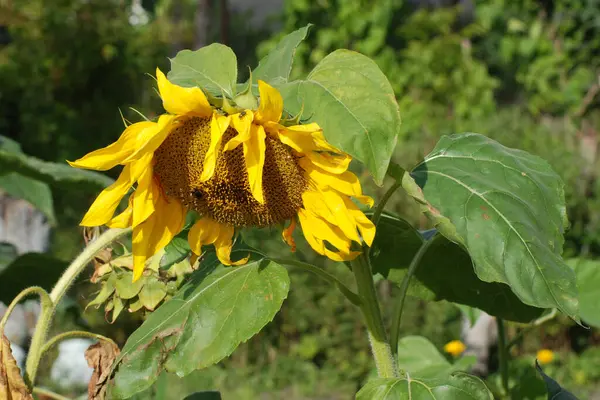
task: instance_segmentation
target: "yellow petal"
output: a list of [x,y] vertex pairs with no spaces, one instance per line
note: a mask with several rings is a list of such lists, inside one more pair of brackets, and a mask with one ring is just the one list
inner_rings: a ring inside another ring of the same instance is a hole
[[256,119],[262,122],[272,121],[277,123],[281,118],[283,107],[283,100],[281,95],[278,90],[261,80],[258,81],[260,101]]
[[374,239],[376,231],[376,227],[368,217],[353,203],[351,199],[343,197],[344,201],[346,205],[348,212],[351,218],[353,218],[360,233],[364,242],[370,247]]
[[[335,261],[347,261],[356,258],[361,252],[350,251],[350,241],[345,238],[342,232],[334,226],[301,208],[298,213],[298,217],[305,237],[310,245],[316,252],[329,258]],[[324,242],[325,240],[338,249],[340,251],[336,252],[328,249]]]
[[168,112],[175,115],[189,115],[209,117],[213,111],[205,95],[199,87],[194,87],[186,88],[171,83],[161,71],[157,67],[156,74],[159,91],[163,104],[164,109]]
[[247,263],[248,257],[242,259],[234,262],[230,259],[232,244],[232,239],[234,232],[233,226],[220,223],[208,217],[204,217],[196,222],[188,234],[188,241],[192,250],[195,254],[200,255],[202,251],[202,246],[214,244],[219,261],[224,265],[240,265]]
[[373,199],[371,197],[363,195],[360,182],[357,176],[350,171],[346,171],[339,174],[332,174],[316,166],[307,158],[302,158],[298,160],[300,165],[306,172],[309,177],[318,187],[331,189],[346,195],[354,197],[359,201],[372,207],[374,203]]
[[128,157],[137,149],[141,137],[144,137],[146,131],[155,129],[156,123],[147,121],[143,121],[128,126],[116,142],[104,148],[96,150],[73,162],[67,161],[72,167],[99,170],[108,170],[123,162]]
[[82,226],[99,226],[104,224],[111,220],[115,211],[121,200],[131,187],[132,183],[131,178],[131,166],[126,165],[116,181],[100,193],[84,216],[80,224]]
[[153,169],[150,165],[145,172],[141,176],[138,182],[138,185],[133,194],[133,215],[132,226],[135,227],[147,220],[155,211],[155,204],[157,204],[159,196],[161,198],[160,188],[156,181],[153,173]]
[[185,208],[176,198],[161,196],[157,198],[154,206],[155,212],[142,223],[133,228],[132,241],[133,259],[134,263],[133,282],[140,278],[143,272],[146,261],[158,251],[165,247],[182,229],[185,221]]
[[281,126],[277,131],[280,139],[283,143],[291,147],[295,150],[301,153],[307,153],[311,151],[327,151],[337,153],[341,153],[338,149],[331,145],[327,142],[319,125],[314,123],[303,125],[297,125],[289,127],[285,127]]
[[263,127],[259,125],[252,125],[251,130],[251,136],[248,141],[244,142],[244,153],[250,188],[254,198],[260,203],[264,205],[264,200],[262,184],[263,178],[263,170],[265,159],[265,152],[266,148],[265,143],[265,139],[266,135]]
[[314,214],[320,217],[329,223],[339,228],[349,240],[353,240],[360,243],[356,223],[354,219],[349,217],[349,212],[342,196],[335,191],[327,190],[318,191],[308,190],[302,194],[304,208]]
[[239,133],[229,140],[224,146],[223,151],[233,150],[240,144],[246,141],[250,138],[251,132],[251,127],[254,117],[254,113],[249,110],[245,110],[244,112],[237,114],[231,116],[231,126]]
[[206,152],[203,164],[203,170],[200,179],[201,182],[205,182],[212,178],[215,170],[218,156],[221,146],[223,135],[229,126],[230,120],[230,116],[223,116],[215,113],[212,117],[210,130],[211,134],[210,143],[209,147]]
[[106,226],[110,228],[124,228],[132,226],[133,216],[133,196],[130,196],[127,208],[121,213],[106,223]]
[[314,164],[320,168],[330,173],[335,174],[340,174],[346,171],[352,159],[349,155],[341,154],[343,155],[334,155],[329,153],[321,152],[317,152],[313,151],[305,154],[310,160]]
[[136,150],[121,162],[123,163],[128,163],[140,158],[147,154],[155,152],[174,128],[176,123],[177,117],[172,115],[164,114],[159,117],[159,121],[155,123],[153,128],[144,130],[139,137]]

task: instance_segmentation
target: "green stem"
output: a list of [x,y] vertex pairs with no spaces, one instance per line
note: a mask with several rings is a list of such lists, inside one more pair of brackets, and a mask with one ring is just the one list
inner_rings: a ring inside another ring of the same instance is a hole
[[55,400],[72,400],[69,398],[53,392],[49,390],[37,387],[36,387],[34,388],[33,389],[33,394],[41,395],[47,398]]
[[377,226],[382,213],[387,202],[398,188],[402,186],[400,181],[396,181],[386,192],[379,203],[377,205],[374,211],[371,219],[374,225]]
[[428,249],[435,239],[435,236],[427,240],[425,240],[417,252],[413,257],[409,266],[406,274],[404,277],[400,287],[400,297],[396,307],[392,318],[391,333],[391,347],[393,355],[397,354],[397,350],[402,316],[404,305],[410,282],[410,281],[421,261]]
[[284,264],[304,269],[313,273],[328,282],[337,286],[338,288],[351,303],[360,307],[361,301],[360,297],[344,284],[337,277],[314,265],[296,260],[273,258],[268,258],[272,261],[279,264]]
[[109,342],[116,346],[117,346],[115,342],[111,339],[102,335],[90,332],[84,331],[69,331],[57,335],[50,339],[42,348],[41,352],[42,357],[49,350],[57,343],[63,340],[76,337],[81,338],[88,338],[97,340],[101,340]]
[[16,297],[15,297],[7,308],[5,313],[0,321],[0,332],[3,332],[5,324],[6,324],[10,315],[14,309],[23,298],[31,294],[35,294],[39,295],[42,306],[51,304],[51,302],[48,294],[43,288],[39,287],[30,287],[20,292]]
[[392,378],[398,375],[396,363],[392,355],[386,336],[373,278],[370,266],[365,251],[360,256],[351,262],[352,270],[354,274],[362,303],[360,307],[366,322],[371,348],[377,369],[379,377],[388,378]]
[[69,266],[65,271],[50,293],[49,298],[49,304],[45,307],[42,300],[42,309],[32,339],[26,362],[25,375],[25,381],[32,388],[34,384],[44,345],[57,305],[78,276],[93,259],[97,253],[119,238],[130,232],[130,228],[126,229],[110,229],[106,231],[95,240],[89,244]]
[[498,337],[498,346],[499,364],[501,376],[502,386],[504,390],[507,396],[509,392],[509,382],[508,359],[508,349],[506,345],[506,333],[505,329],[504,322],[501,318],[496,318],[497,323]]

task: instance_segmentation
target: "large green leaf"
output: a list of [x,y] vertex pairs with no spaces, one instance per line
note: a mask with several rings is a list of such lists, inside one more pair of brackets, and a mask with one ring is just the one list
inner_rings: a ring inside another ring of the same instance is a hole
[[28,202],[45,215],[52,226],[56,223],[56,218],[54,213],[52,193],[49,187],[46,183],[41,182],[16,173],[9,173],[4,175],[0,175],[0,190],[4,191],[8,194],[13,197],[22,199]]
[[413,378],[408,372],[405,377],[399,378],[379,378],[368,381],[366,385],[357,393],[356,400],[493,400],[493,395],[479,378],[462,372],[457,372],[449,376],[431,379],[421,379]]
[[433,378],[450,375],[454,371],[465,370],[472,366],[477,361],[474,356],[461,357],[456,363],[452,364],[444,357],[430,341],[421,336],[405,336],[398,343],[398,365],[399,369],[409,373],[411,376],[419,378]]
[[577,278],[577,282],[579,297],[579,315],[585,323],[595,327],[600,328],[600,313],[598,309],[600,302],[600,262],[596,260],[578,259],[568,259],[567,263],[574,268]]
[[563,388],[553,379],[544,373],[537,361],[536,362],[536,369],[541,375],[543,379],[547,389],[548,395],[548,400],[578,400],[576,396],[571,393]]
[[92,171],[76,169],[64,164],[43,161],[34,157],[28,156],[22,153],[18,147],[15,147],[14,142],[0,135],[0,175],[8,173],[15,172],[30,178],[47,183],[56,187],[95,191],[100,190],[111,184],[113,180],[102,174]]
[[312,25],[310,24],[283,37],[277,45],[264,57],[260,61],[257,67],[252,71],[253,79],[255,82],[259,79],[263,80],[272,84],[277,83],[283,83],[288,81],[297,47],[307,37],[309,29]]
[[67,263],[63,261],[42,253],[26,253],[13,260],[10,264],[0,271],[0,301],[9,304],[19,292],[28,287],[33,286],[39,286],[49,291],[60,277],[67,266]]
[[[544,310],[523,304],[506,284],[495,282],[485,282],[479,279],[475,273],[471,259],[467,253],[459,246],[438,234],[434,238],[422,259],[411,280],[408,294],[425,300],[434,301],[445,300],[478,308],[492,315],[513,321],[528,322],[540,315]],[[374,272],[379,273],[399,286],[405,277],[410,263],[424,241],[424,237],[407,222],[401,219],[384,214],[379,222],[375,239],[370,253]]]
[[197,86],[219,96],[223,93],[231,98],[235,95],[235,91],[237,76],[237,59],[233,51],[227,46],[217,43],[212,44],[201,48],[195,51],[185,50],[180,51],[175,57],[171,59],[171,69],[168,74],[168,78],[171,82],[184,87],[192,87]]
[[208,262],[192,275],[190,279],[177,293],[174,297],[163,304],[130,336],[117,363],[111,398],[126,398],[149,387],[163,369],[181,376],[216,363],[231,354],[240,343],[247,340],[260,331],[274,316],[280,308],[289,291],[289,278],[285,268],[273,262],[263,259],[252,261],[244,265],[235,267],[225,267],[214,261]]
[[478,277],[487,282],[500,282],[508,284],[516,295],[526,304],[542,308],[557,308],[572,318],[578,319],[578,305],[575,275],[561,257],[566,219],[563,186],[561,179],[544,160],[522,151],[508,148],[484,136],[476,134],[464,134],[443,137],[432,152],[403,180],[403,186],[421,205],[422,210],[435,221],[440,231],[450,239],[464,246],[473,260]]
[[302,117],[304,122],[317,122],[323,129],[324,134],[330,143],[349,154],[366,165],[377,183],[382,182],[395,146],[400,124],[399,110],[391,85],[374,61],[363,55],[347,50],[337,50],[325,57],[310,73],[305,80],[295,81],[279,86],[283,96],[286,110],[295,116],[304,106]]

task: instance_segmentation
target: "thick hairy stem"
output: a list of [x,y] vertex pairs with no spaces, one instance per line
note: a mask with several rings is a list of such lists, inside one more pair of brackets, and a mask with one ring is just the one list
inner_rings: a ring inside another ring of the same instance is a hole
[[362,302],[360,307],[365,319],[368,331],[371,348],[377,369],[379,377],[390,378],[397,377],[398,373],[396,363],[392,355],[386,336],[371,269],[366,255],[364,253],[360,256],[351,262],[352,268],[356,281],[358,289],[358,293]]
[[6,324],[10,315],[14,309],[23,298],[28,296],[32,294],[36,294],[40,297],[40,301],[42,305],[51,303],[48,293],[44,289],[40,287],[29,287],[18,294],[8,306],[5,313],[0,321],[0,332],[3,332],[5,324]]
[[117,346],[115,342],[111,339],[102,335],[90,332],[82,331],[69,331],[57,335],[52,338],[45,343],[41,351],[41,357],[56,344],[61,341],[66,339],[73,338],[86,338],[109,342],[116,346]]
[[109,229],[88,245],[82,252],[69,266],[65,271],[50,293],[48,301],[49,303],[45,305],[42,300],[42,308],[31,343],[26,362],[25,375],[25,381],[32,389],[35,382],[37,371],[42,354],[48,331],[57,305],[78,276],[93,259],[97,253],[118,239],[131,231],[131,229]]

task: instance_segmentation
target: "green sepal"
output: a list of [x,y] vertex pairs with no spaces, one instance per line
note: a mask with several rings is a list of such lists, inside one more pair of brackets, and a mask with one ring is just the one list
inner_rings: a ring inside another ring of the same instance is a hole
[[258,107],[258,100],[252,92],[253,79],[252,78],[252,71],[250,71],[250,76],[248,80],[248,84],[246,88],[239,94],[234,98],[235,103],[240,107],[244,109],[256,110]]

